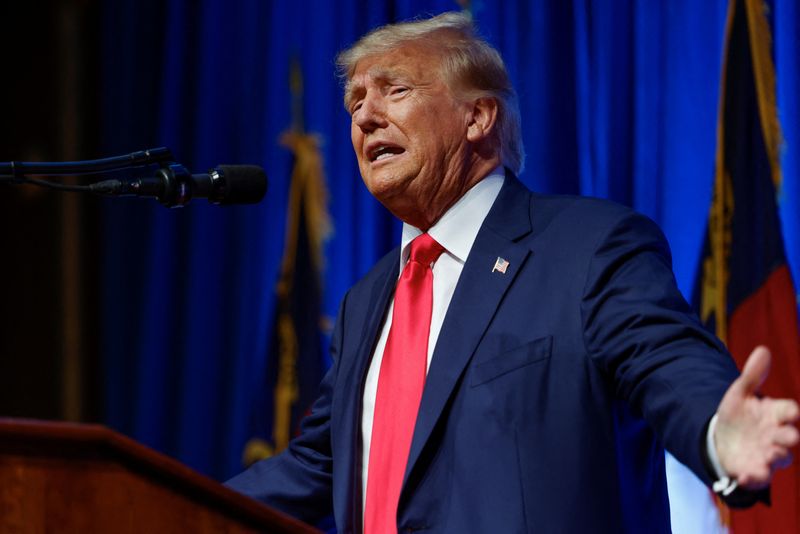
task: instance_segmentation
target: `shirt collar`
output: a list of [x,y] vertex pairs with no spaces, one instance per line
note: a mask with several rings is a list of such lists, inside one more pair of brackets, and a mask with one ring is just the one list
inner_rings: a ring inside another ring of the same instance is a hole
[[[499,166],[465,193],[427,232],[446,249],[447,253],[463,264],[468,256],[479,230],[497,197],[505,179],[503,167]],[[410,251],[409,246],[412,240],[424,232],[419,229],[404,222],[403,226],[401,248],[401,270],[407,259]]]

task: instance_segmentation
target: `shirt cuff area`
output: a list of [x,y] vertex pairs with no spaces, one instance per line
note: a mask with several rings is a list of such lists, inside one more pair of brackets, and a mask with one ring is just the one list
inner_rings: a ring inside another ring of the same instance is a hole
[[714,434],[718,418],[718,414],[715,413],[709,423],[706,438],[706,450],[709,461],[716,477],[716,479],[712,486],[714,492],[723,496],[729,496],[738,486],[736,479],[731,479],[720,463],[714,439]]

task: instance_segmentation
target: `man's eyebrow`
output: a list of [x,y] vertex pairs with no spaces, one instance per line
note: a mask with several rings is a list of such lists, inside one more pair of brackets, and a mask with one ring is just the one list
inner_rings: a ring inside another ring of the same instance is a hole
[[[402,79],[407,79],[410,74],[403,69],[398,69],[376,66],[369,69],[365,74],[374,80],[384,82]],[[363,84],[350,79],[345,84],[344,97],[344,101],[346,108],[352,102],[359,90],[363,89]]]

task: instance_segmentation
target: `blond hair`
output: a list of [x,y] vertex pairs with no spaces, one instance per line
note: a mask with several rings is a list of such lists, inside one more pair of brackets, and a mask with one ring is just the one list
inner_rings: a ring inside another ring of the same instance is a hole
[[521,129],[521,122],[517,97],[500,54],[488,43],[479,36],[470,16],[460,12],[448,12],[431,18],[386,25],[373,30],[337,56],[336,62],[340,76],[346,80],[351,78],[358,62],[368,57],[387,53],[409,43],[422,44],[440,53],[442,74],[448,86],[457,98],[470,99],[493,97],[498,105],[497,125],[501,162],[517,175],[523,170],[525,157]]

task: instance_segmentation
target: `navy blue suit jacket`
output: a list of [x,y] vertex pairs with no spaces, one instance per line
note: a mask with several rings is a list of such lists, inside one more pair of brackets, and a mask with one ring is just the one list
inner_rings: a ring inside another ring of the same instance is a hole
[[[442,533],[595,532],[670,532],[663,446],[708,483],[701,452],[706,424],[737,371],[721,344],[700,326],[675,285],[666,239],[654,223],[631,210],[602,200],[535,195],[510,176],[480,230],[457,285],[434,352],[419,411],[398,511],[398,530]],[[363,385],[373,347],[397,279],[399,251],[394,250],[349,291],[342,303],[332,343],[334,364],[321,385],[321,395],[290,448],[229,481],[230,486],[311,523],[333,512],[339,532],[361,532],[361,409]],[[498,256],[509,262],[506,273],[491,272]]]

